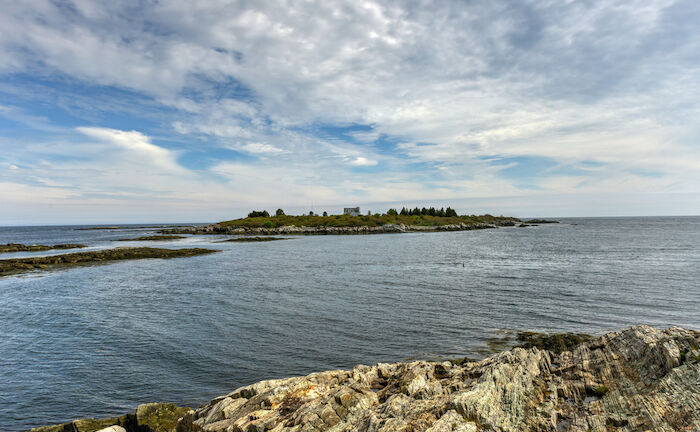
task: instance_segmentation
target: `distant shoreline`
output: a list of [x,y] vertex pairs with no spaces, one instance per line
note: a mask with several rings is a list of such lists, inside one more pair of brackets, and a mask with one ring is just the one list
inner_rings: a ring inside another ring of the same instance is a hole
[[163,229],[158,232],[164,234],[215,234],[276,235],[346,235],[445,231],[462,231],[524,225],[522,220],[516,218],[486,215],[478,216],[458,216],[450,217],[385,215],[349,216],[345,215],[325,216],[290,216],[286,215],[265,217],[251,217],[227,221],[201,226],[185,228]]

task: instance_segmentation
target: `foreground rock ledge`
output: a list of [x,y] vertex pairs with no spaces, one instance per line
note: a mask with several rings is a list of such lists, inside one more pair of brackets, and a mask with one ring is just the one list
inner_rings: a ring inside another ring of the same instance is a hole
[[185,415],[177,424],[177,432],[206,431],[426,431],[430,432],[505,431],[692,431],[700,430],[700,367],[698,363],[700,332],[678,328],[660,330],[647,326],[636,326],[620,333],[610,333],[557,355],[535,348],[528,349],[516,348],[481,361],[459,365],[448,362],[418,362],[357,366],[351,371],[329,371],[298,378],[265,381],[241,388]]
[[96,420],[91,418],[77,420],[70,422],[56,425],[34,428],[29,432],[125,432],[168,432],[173,431],[177,422],[190,408],[184,407],[179,407],[171,403],[149,403],[138,406],[136,412],[116,417]]
[[[327,431],[471,432],[476,431],[700,431],[700,332],[674,327],[663,331],[647,326],[637,326],[618,333],[610,333],[558,354],[536,348],[518,348],[495,355],[478,362],[429,362],[423,361],[355,367],[352,371],[328,371],[301,377],[264,381],[238,389],[182,416],[175,427],[176,432]],[[124,426],[128,431],[146,430]]]

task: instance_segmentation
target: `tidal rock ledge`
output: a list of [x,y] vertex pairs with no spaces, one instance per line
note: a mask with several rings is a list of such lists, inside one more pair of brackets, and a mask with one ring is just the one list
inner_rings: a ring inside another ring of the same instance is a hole
[[0,277],[15,274],[36,270],[42,270],[73,267],[83,265],[103,264],[115,261],[158,258],[169,258],[188,257],[219,252],[217,250],[198,248],[174,249],[139,247],[119,247],[119,248],[64,254],[60,255],[5,259],[0,259]]
[[238,389],[186,414],[177,424],[176,432],[327,431],[471,432],[476,431],[695,431],[700,430],[700,332],[676,327],[662,330],[647,326],[636,326],[622,332],[607,334],[556,355],[546,350],[516,348],[479,361],[460,364],[421,361],[356,367],[350,371],[337,370],[312,374],[304,377],[264,381]]

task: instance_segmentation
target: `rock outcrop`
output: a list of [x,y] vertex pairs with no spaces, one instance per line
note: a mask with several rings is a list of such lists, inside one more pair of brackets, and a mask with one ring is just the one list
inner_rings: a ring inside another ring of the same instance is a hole
[[73,267],[82,265],[101,264],[116,261],[138,259],[167,258],[188,257],[219,252],[216,250],[199,248],[175,249],[140,247],[120,247],[118,248],[47,256],[5,259],[0,259],[0,277],[29,271]]
[[356,367],[351,371],[339,370],[316,373],[303,377],[264,381],[240,388],[184,415],[177,423],[176,432],[240,432],[265,431],[284,432],[339,431],[455,432],[498,431],[693,431],[700,431],[700,332],[678,328],[660,330],[647,326],[637,326],[627,330],[594,338],[569,351],[556,353],[536,348],[515,348],[477,362],[432,362],[422,361]]
[[187,238],[179,235],[153,235],[151,236],[143,236],[135,238],[127,238],[115,240],[118,241],[165,241],[181,239]]
[[13,243],[9,243],[7,244],[0,244],[0,253],[21,252],[32,252],[54,250],[69,249],[80,248],[84,248],[87,246],[83,244],[68,244],[46,245],[28,245]]
[[189,411],[188,407],[179,407],[171,403],[149,403],[139,405],[135,413],[131,413],[116,417],[95,420],[91,418],[76,420],[66,423],[35,428],[29,432],[168,432],[173,431],[178,420]]

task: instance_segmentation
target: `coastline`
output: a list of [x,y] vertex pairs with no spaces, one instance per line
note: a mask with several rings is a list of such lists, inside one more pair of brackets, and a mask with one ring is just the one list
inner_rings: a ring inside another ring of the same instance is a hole
[[216,235],[220,234],[253,235],[288,235],[292,234],[301,235],[353,235],[399,233],[451,231],[464,231],[516,226],[516,222],[509,220],[497,223],[468,223],[450,224],[429,226],[423,225],[389,224],[374,226],[363,225],[357,226],[307,226],[285,225],[277,227],[256,227],[215,224],[181,229],[172,229],[158,231],[163,234],[207,234]]
[[78,252],[58,255],[18,258],[0,259],[0,277],[8,276],[38,270],[47,270],[80,266],[104,264],[117,261],[143,259],[188,257],[218,252],[219,250],[199,248],[171,249],[144,247],[118,247],[113,249],[108,249],[86,252]]
[[[700,393],[696,388],[700,373],[700,332],[676,327],[660,330],[650,326],[638,325],[619,332],[612,332],[571,347],[565,338],[552,343],[550,338],[536,338],[551,348],[514,348],[475,362],[468,359],[439,362],[417,361],[369,366],[359,365],[350,370],[337,370],[314,373],[306,376],[262,381],[239,388],[194,410],[167,404],[140,405],[136,413],[105,420],[83,420],[32,429],[32,432],[94,432],[111,424],[123,427],[126,432],[146,432],[303,431],[381,431],[472,432],[492,430],[505,431],[569,431],[573,432],[618,430],[694,430],[700,426]],[[165,413],[146,416],[146,412]]]

